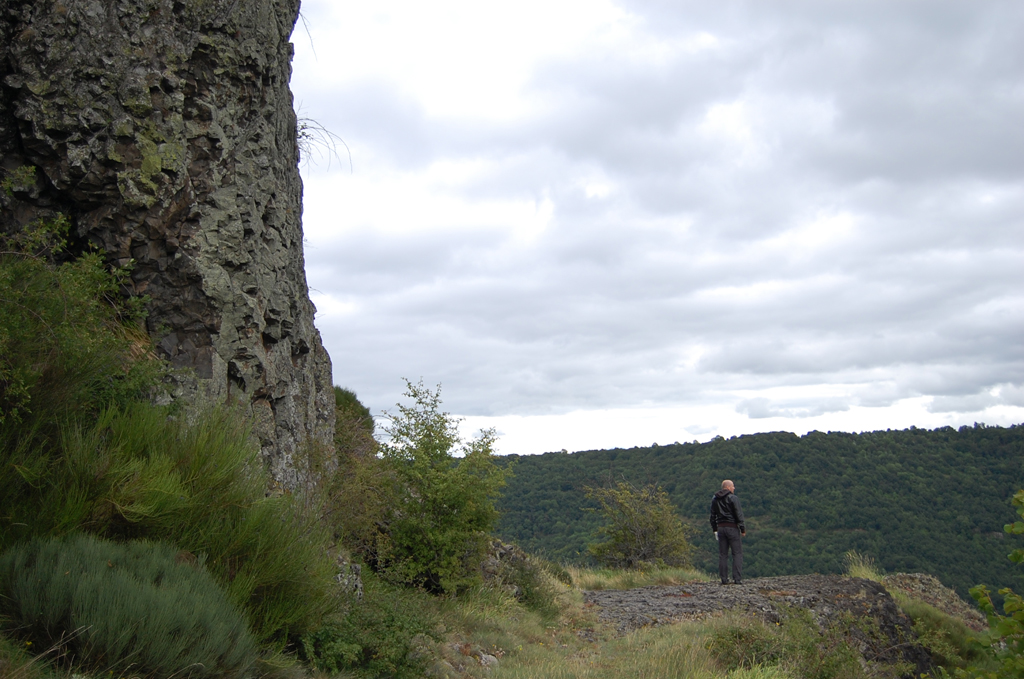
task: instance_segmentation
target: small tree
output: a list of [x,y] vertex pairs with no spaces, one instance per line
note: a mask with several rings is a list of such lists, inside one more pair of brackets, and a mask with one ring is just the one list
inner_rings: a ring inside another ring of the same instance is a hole
[[486,544],[486,540],[498,517],[494,504],[507,472],[496,465],[493,458],[494,429],[483,430],[472,441],[462,441],[458,431],[459,420],[440,410],[440,386],[434,391],[408,381],[405,395],[414,401],[412,405],[397,404],[398,412],[389,416],[390,422],[384,429],[389,438],[381,447],[382,458],[392,467],[399,487],[388,525],[390,551],[383,560],[382,571],[393,580],[415,585],[436,593],[453,591],[474,581]]
[[689,564],[691,547],[687,539],[688,532],[664,491],[656,485],[647,485],[640,488],[622,480],[613,488],[585,488],[586,496],[597,501],[607,523],[598,530],[606,539],[588,547],[589,551],[599,562],[612,567],[634,569],[647,565],[683,566]]

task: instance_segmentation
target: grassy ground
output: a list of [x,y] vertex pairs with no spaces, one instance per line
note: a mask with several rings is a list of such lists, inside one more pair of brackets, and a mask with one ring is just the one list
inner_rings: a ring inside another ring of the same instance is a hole
[[[545,615],[525,607],[505,591],[483,587],[448,599],[429,598],[405,603],[406,611],[412,606],[428,606],[415,615],[434,620],[434,639],[421,634],[413,651],[427,658],[425,673],[427,677],[513,679],[599,679],[619,677],[644,677],[668,679],[675,677],[731,677],[754,679],[790,676],[771,668],[745,668],[731,674],[708,647],[715,628],[734,623],[730,618],[699,624],[683,624],[643,630],[618,638],[613,630],[600,624],[594,611],[583,604],[582,589],[621,588],[680,583],[708,577],[694,570],[668,569],[631,572],[570,568],[571,586],[550,577],[547,584],[555,600],[554,614]],[[319,678],[357,679],[365,673],[319,673]],[[493,657],[497,662],[493,668],[484,667]]]
[[[748,617],[728,614],[701,621],[640,630],[620,638],[599,623],[594,613],[582,605],[582,589],[610,589],[674,584],[710,578],[705,574],[692,570],[668,569],[637,572],[568,568],[573,584],[559,588],[560,615],[553,619],[545,619],[520,611],[514,601],[483,597],[448,602],[445,617],[451,624],[455,646],[471,661],[477,648],[500,657],[498,668],[485,673],[479,662],[459,662],[449,656],[448,661],[454,671],[447,676],[487,676],[497,679],[608,679],[618,677],[765,679],[811,676],[821,679],[865,677],[864,671],[853,653],[841,647],[841,640],[822,637],[811,621],[794,619],[784,626],[765,625]],[[971,633],[964,625],[924,604],[903,597],[897,601],[927,639],[937,660],[950,669],[979,659],[968,652]],[[882,578],[867,559],[851,568],[850,576]],[[821,653],[822,644],[834,649],[829,655]]]
[[[549,585],[555,593],[558,615],[546,617],[525,609],[505,593],[485,589],[441,603],[440,612],[447,630],[446,640],[434,646],[440,656],[431,669],[433,676],[490,677],[494,679],[560,679],[564,678],[595,679],[618,677],[695,677],[726,677],[707,645],[707,625],[679,625],[643,630],[620,638],[600,624],[595,613],[583,605],[582,589],[623,588],[660,584],[675,584],[707,577],[693,570],[673,569],[633,572],[569,568],[574,583],[569,587],[552,579]],[[486,671],[479,660],[481,652],[499,659],[496,668]]]
[[565,570],[571,575],[574,587],[584,590],[629,589],[653,585],[678,585],[694,581],[708,581],[712,578],[704,572],[689,568],[668,568],[640,570],[589,569],[569,566]]
[[[556,606],[546,608],[547,614],[529,609],[499,588],[480,588],[446,599],[388,589],[369,578],[367,592],[381,611],[393,610],[430,627],[426,633],[417,633],[409,642],[408,656],[416,662],[389,672],[313,671],[313,679],[361,679],[368,676],[419,677],[446,677],[450,679],[571,679],[656,678],[787,679],[814,675],[818,679],[859,679],[866,676],[858,662],[840,652],[830,652],[832,664],[823,663],[822,643],[835,650],[836,639],[823,638],[811,621],[796,619],[781,626],[764,624],[745,616],[726,614],[695,622],[643,629],[622,637],[600,624],[594,611],[583,604],[583,589],[618,588],[680,583],[708,577],[698,572],[678,569],[631,572],[570,568],[571,586],[551,577],[547,583]],[[965,630],[933,609],[924,610],[912,600],[901,600],[901,607],[924,625],[919,631],[932,636],[952,667],[963,662]],[[0,642],[0,677],[16,679],[63,679],[68,673],[51,669],[44,659],[30,660],[30,655],[11,641]],[[311,675],[300,666],[286,661],[276,666],[264,662],[262,675],[293,679]],[[392,630],[403,626],[401,620],[388,622]],[[494,659],[497,666],[484,667]]]

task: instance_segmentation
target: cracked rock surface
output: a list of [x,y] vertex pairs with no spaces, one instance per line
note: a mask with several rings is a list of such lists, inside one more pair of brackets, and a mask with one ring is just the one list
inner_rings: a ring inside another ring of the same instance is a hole
[[910,620],[900,611],[883,585],[870,580],[833,575],[802,575],[750,579],[739,585],[722,586],[716,582],[694,582],[676,586],[651,586],[628,590],[588,591],[584,593],[584,602],[599,607],[599,619],[615,626],[621,634],[643,627],[703,618],[727,610],[739,610],[770,622],[782,621],[786,607],[804,608],[811,611],[820,626],[837,623],[848,614],[855,621],[850,630],[851,639],[867,661],[887,663],[906,662],[915,668],[915,677],[931,669],[931,659],[927,651],[917,643]]
[[148,329],[160,353],[176,367],[193,369],[197,380],[183,385],[178,392],[204,395],[216,402],[242,401],[251,415],[264,458],[277,483],[288,488],[303,482],[294,458],[306,441],[331,442],[334,422],[331,365],[316,329],[304,271],[296,122],[289,85],[292,51],[289,39],[298,13],[298,0],[6,0],[0,6],[0,173],[4,178],[27,166],[35,168],[34,180],[17,184],[12,195],[0,195],[0,228],[9,231],[62,212],[72,220],[76,248],[99,247],[114,265],[132,264],[131,293],[150,296]]

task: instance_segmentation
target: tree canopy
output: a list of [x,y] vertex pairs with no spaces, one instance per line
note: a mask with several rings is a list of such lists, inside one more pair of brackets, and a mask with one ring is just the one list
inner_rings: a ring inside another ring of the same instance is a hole
[[600,522],[595,500],[586,497],[585,489],[622,480],[637,485],[660,484],[682,516],[699,527],[694,564],[713,571],[717,558],[707,521],[709,499],[725,477],[737,481],[749,529],[744,545],[745,569],[750,577],[786,574],[841,572],[843,555],[851,549],[872,556],[884,571],[932,573],[966,597],[968,588],[981,581],[1023,588],[1024,578],[1005,557],[1008,551],[1002,527],[1015,518],[1010,498],[1024,486],[1024,427],[993,427],[980,424],[972,427],[869,432],[860,434],[812,432],[803,436],[778,432],[693,443],[510,457],[517,470],[499,502],[499,536],[558,561],[586,562]]

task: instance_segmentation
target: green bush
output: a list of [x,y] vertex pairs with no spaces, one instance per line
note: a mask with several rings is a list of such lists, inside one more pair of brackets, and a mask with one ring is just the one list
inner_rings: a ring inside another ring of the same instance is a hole
[[423,641],[437,640],[440,618],[428,595],[423,592],[382,582],[371,573],[364,577],[364,595],[362,601],[351,600],[343,614],[334,617],[316,631],[302,636],[300,654],[319,671],[334,673],[349,669],[369,677],[422,677],[429,655],[422,653]]
[[538,557],[538,561],[543,569],[556,580],[561,583],[571,587],[574,583],[572,575],[564,565],[545,559]]
[[[75,257],[64,249],[69,220],[56,213],[13,234],[0,234],[0,471],[0,552],[38,536],[58,537],[81,531],[119,540],[146,539],[171,543],[198,558],[205,558],[210,573],[227,589],[230,599],[247,613],[259,641],[282,645],[290,638],[315,628],[332,608],[330,538],[318,521],[318,499],[290,493],[267,498],[268,478],[240,414],[194,403],[194,413],[149,404],[166,368],[153,355],[149,338],[139,326],[144,299],[123,296],[124,270],[110,271],[96,252]],[[9,176],[10,182],[28,181],[33,174],[26,171]]]
[[0,468],[4,473],[4,483],[0,485],[0,514],[9,520],[0,523],[0,547],[36,534],[30,529],[36,518],[38,490],[62,454],[61,429],[70,422],[95,418],[104,407],[124,405],[149,394],[161,372],[160,363],[150,356],[148,339],[135,324],[140,315],[140,300],[127,301],[118,293],[123,272],[109,273],[98,255],[93,253],[58,264],[52,258],[62,250],[68,220],[61,218],[32,224],[16,234],[0,234]]
[[0,442],[9,445],[17,439],[52,437],[61,418],[95,412],[112,403],[123,403],[149,391],[160,372],[160,364],[148,354],[149,340],[139,326],[144,298],[126,299],[119,293],[125,270],[108,271],[99,254],[91,253],[57,264],[50,258],[63,249],[63,237],[70,225],[60,214],[50,221],[40,220],[15,235],[0,235]]
[[589,546],[589,552],[601,563],[613,568],[633,569],[650,566],[689,566],[691,547],[687,539],[687,530],[666,493],[656,485],[638,487],[623,480],[614,488],[585,488],[586,496],[597,501],[607,523],[597,531],[606,539]]
[[337,540],[366,563],[375,566],[389,551],[390,540],[386,528],[388,517],[399,497],[397,478],[389,463],[377,455],[379,445],[373,436],[375,425],[369,410],[359,401],[354,392],[335,386],[335,434],[334,443],[337,467],[326,484],[325,521],[332,529]]
[[206,556],[209,570],[228,590],[231,600],[245,609],[260,640],[280,642],[315,627],[331,607],[329,541],[308,498],[291,495],[266,497],[268,479],[240,415],[224,409],[195,407],[196,414],[151,406],[149,399],[164,370],[152,353],[148,337],[137,326],[143,299],[125,299],[121,293],[124,272],[109,272],[97,253],[72,258],[62,250],[68,222],[59,216],[38,221],[17,234],[0,235],[0,464],[4,481],[0,486],[0,551],[38,536],[63,536],[80,530],[115,539],[149,539],[172,543],[193,554]]
[[[982,640],[988,664],[997,668],[995,672],[974,665],[960,675],[975,677],[1024,678],[1024,598],[1007,587],[998,591],[1003,597],[1003,608],[1005,615],[998,614],[987,586],[979,585],[971,588],[970,593],[987,616],[992,634]],[[1024,521],[1017,521],[1003,526],[1006,533],[1018,535],[1024,534]],[[1024,489],[1014,494],[1012,502],[1020,516],[1024,517]],[[1008,558],[1015,563],[1024,563],[1024,549],[1017,548],[1009,554]]]
[[21,492],[18,503],[1,507],[12,520],[3,534],[7,545],[38,535],[61,535],[81,530],[116,539],[148,539],[173,543],[186,552],[205,558],[208,570],[227,588],[231,600],[246,611],[260,641],[281,640],[315,627],[331,607],[329,541],[313,513],[294,495],[266,497],[267,477],[238,414],[225,409],[209,409],[190,417],[168,417],[167,410],[139,402],[123,410],[107,410],[91,425],[67,425],[61,435],[60,455],[37,473],[30,492]]
[[0,611],[7,626],[39,646],[67,645],[75,664],[101,670],[164,677],[242,676],[254,664],[257,650],[241,613],[231,605],[223,591],[201,565],[191,566],[177,562],[178,550],[165,544],[143,542],[119,544],[81,535],[61,540],[35,540],[8,550],[0,559]]
[[394,581],[422,587],[434,593],[453,592],[476,582],[489,533],[498,519],[494,503],[508,471],[495,465],[493,453],[494,430],[484,430],[473,441],[463,442],[458,431],[458,420],[440,410],[440,389],[432,392],[421,384],[407,383],[406,395],[415,401],[411,406],[400,405],[385,430],[390,440],[380,446],[383,456],[397,479],[396,499],[387,519],[389,553],[378,555],[378,568]]
[[508,548],[503,555],[499,553],[496,571],[492,575],[489,585],[509,592],[528,609],[536,612],[547,620],[558,616],[559,609],[556,599],[557,594],[554,578],[549,572],[542,561],[523,552],[517,548]]

